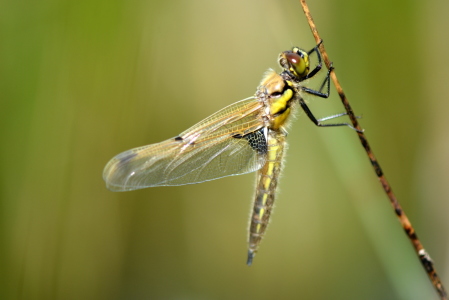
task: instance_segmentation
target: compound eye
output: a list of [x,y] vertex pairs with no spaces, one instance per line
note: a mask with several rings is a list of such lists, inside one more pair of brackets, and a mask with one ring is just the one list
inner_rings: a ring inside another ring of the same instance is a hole
[[303,51],[298,49],[297,51],[293,52],[288,51],[290,52],[285,53],[285,57],[288,62],[290,71],[300,78],[306,76],[309,71],[309,64],[308,57],[307,53]]

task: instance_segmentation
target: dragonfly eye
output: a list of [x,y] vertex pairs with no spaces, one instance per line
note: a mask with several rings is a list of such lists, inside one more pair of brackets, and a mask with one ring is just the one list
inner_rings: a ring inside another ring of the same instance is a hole
[[309,70],[309,59],[308,54],[304,51],[298,48],[294,48],[293,51],[288,51],[284,52],[284,57],[288,65],[283,67],[288,67],[288,70],[294,75],[299,78],[302,78],[308,74]]

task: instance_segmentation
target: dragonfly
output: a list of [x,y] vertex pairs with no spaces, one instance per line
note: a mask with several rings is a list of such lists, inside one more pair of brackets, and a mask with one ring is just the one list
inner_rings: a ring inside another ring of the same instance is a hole
[[[305,82],[319,73],[322,69],[322,60],[319,48],[322,41],[309,51],[294,47],[290,50],[282,52],[277,60],[283,71],[277,73],[271,69],[266,72],[254,96],[234,103],[218,111],[176,136],[165,141],[136,148],[120,153],[110,160],[105,167],[103,177],[109,190],[114,191],[128,191],[157,186],[175,186],[200,183],[228,176],[239,175],[257,171],[255,194],[249,230],[247,264],[251,265],[267,228],[275,199],[279,176],[281,172],[286,145],[287,127],[293,114],[300,107],[314,124],[320,127],[349,126],[354,129],[349,123],[322,123],[328,120],[346,115],[346,113],[333,115],[325,118],[317,119],[312,113],[304,99],[306,95],[328,98],[330,93],[330,74],[333,69],[332,64],[318,90],[306,87]],[[311,56],[315,52],[318,64],[311,69]]]

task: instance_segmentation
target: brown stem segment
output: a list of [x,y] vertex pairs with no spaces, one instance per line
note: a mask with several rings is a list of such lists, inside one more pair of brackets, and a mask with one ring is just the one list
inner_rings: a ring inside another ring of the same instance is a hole
[[[366,152],[376,174],[393,207],[396,214],[406,234],[410,240],[424,268],[437,292],[442,300],[446,300],[448,299],[446,291],[433,265],[433,262],[429,255],[418,238],[416,233],[411,223],[405,213],[402,209],[396,197],[393,192],[389,183],[383,173],[379,163],[370,147],[367,139],[358,123],[358,122],[334,71],[331,73],[331,77],[334,84],[347,113],[354,127],[362,145]],[[304,12],[317,44],[321,41],[321,40],[307,4],[305,0],[300,0]],[[329,58],[325,50],[323,43],[321,43],[320,48],[321,55],[328,69],[331,65]]]

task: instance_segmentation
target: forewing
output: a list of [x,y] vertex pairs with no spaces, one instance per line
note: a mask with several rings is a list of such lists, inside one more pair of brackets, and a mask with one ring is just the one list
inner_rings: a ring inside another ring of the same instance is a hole
[[226,107],[193,126],[176,137],[159,143],[128,150],[116,156],[106,165],[103,175],[109,189],[115,191],[125,191],[157,186],[171,186],[197,183],[233,175],[237,175],[256,171],[262,167],[266,159],[266,142],[263,131],[262,110],[262,104],[255,98],[248,98]]

